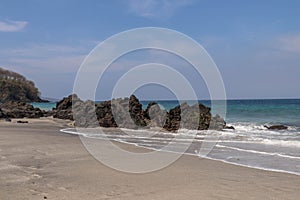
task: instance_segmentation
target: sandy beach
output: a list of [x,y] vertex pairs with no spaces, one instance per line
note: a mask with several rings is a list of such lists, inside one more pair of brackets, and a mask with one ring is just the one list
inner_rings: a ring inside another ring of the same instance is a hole
[[[173,164],[159,171],[143,174],[130,174],[117,171],[105,166],[91,156],[83,146],[78,136],[61,133],[60,129],[67,127],[69,122],[47,118],[43,118],[36,120],[29,120],[29,124],[17,124],[15,119],[12,123],[0,121],[0,200],[28,200],[53,199],[62,200],[91,199],[95,200],[102,199],[201,199],[298,199],[300,195],[300,176],[283,173],[272,172],[237,166],[191,156],[183,156]],[[127,144],[123,147],[136,151],[144,151],[144,150]]]

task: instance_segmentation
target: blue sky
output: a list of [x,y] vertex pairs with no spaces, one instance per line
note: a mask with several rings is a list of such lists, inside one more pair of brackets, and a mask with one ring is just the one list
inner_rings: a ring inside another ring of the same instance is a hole
[[[51,0],[53,1],[35,0],[22,1],[12,0],[1,0],[0,5],[0,66],[9,69],[19,72],[35,82],[43,96],[60,98],[72,92],[73,84],[78,69],[85,57],[98,43],[115,34],[133,28],[153,26],[173,29],[181,32],[191,37],[200,43],[209,53],[217,65],[222,75],[225,85],[228,98],[300,98],[300,11],[300,1],[294,0],[280,1],[274,0],[270,1],[210,0],[183,0],[179,1],[161,0],[146,0],[142,1],[136,0],[103,1]],[[157,94],[161,98],[168,98],[169,93],[162,91],[154,93],[157,88],[153,88],[146,92],[147,88],[141,94],[145,99]],[[193,85],[198,92],[199,98],[209,98],[202,83],[193,81]],[[122,75],[123,70],[110,70],[105,80],[110,81]],[[108,87],[100,91],[98,98],[104,99],[109,98],[110,92]],[[193,72],[187,71],[187,76]],[[138,55],[139,60],[144,56]]]

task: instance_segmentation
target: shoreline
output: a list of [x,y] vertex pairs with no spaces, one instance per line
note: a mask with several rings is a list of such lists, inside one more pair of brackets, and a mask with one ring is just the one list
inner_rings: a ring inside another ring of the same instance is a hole
[[[268,168],[254,166],[241,164],[228,161],[221,159],[212,158],[207,156],[205,156],[201,157],[196,154],[188,153],[186,152],[181,155],[193,156],[196,157],[200,159],[206,159],[214,161],[218,161],[224,163],[237,166],[260,170],[273,172],[284,173],[293,175],[300,176],[300,173],[284,170],[283,170]],[[106,139],[117,143],[118,143],[135,146],[136,147],[153,151],[157,151],[157,149],[149,147],[141,146],[137,144],[123,141],[118,141],[110,139]],[[75,131],[70,131],[67,129],[74,129],[74,127],[70,128],[65,128],[60,130],[61,133],[73,135],[81,137],[85,137],[84,135],[73,132]],[[169,153],[173,153],[178,154],[178,152],[170,151],[163,151]],[[109,129],[113,130],[116,128],[110,128]],[[104,140],[105,139],[101,139],[97,138],[100,140]]]
[[[20,124],[5,122],[0,122],[0,170],[1,174],[0,181],[0,199],[41,199],[45,197],[49,199],[163,199],[267,199],[297,199],[300,194],[299,188],[300,182],[299,176],[285,173],[267,171],[234,165],[208,159],[188,155],[184,155],[172,164],[160,170],[144,174],[130,174],[117,171],[106,166],[93,158],[84,147],[78,136],[62,133],[61,129],[68,127],[69,122],[64,120],[54,120],[50,118],[30,120],[29,124]],[[139,152],[144,151],[141,147],[120,143],[123,148]]]

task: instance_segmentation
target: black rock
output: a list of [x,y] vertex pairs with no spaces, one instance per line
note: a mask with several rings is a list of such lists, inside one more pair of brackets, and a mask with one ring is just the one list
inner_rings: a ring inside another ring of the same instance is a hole
[[2,111],[0,107],[0,119],[4,119],[7,118],[3,111]]
[[234,130],[236,129],[232,126],[225,126],[224,130],[225,129],[229,129]]
[[17,123],[28,123],[30,122],[26,121],[18,120]]
[[284,125],[276,125],[266,126],[265,124],[264,128],[265,127],[269,130],[286,130],[288,127]]

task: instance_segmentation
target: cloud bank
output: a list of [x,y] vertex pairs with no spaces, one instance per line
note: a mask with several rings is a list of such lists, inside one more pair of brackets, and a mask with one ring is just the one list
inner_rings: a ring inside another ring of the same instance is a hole
[[26,27],[28,23],[27,21],[16,21],[8,20],[6,21],[0,21],[0,32],[15,32],[20,31]]

